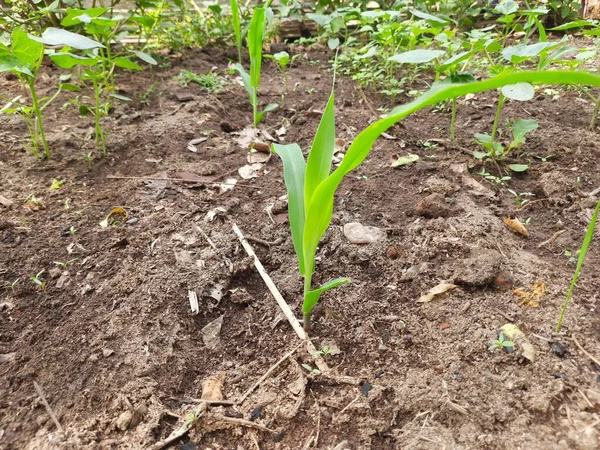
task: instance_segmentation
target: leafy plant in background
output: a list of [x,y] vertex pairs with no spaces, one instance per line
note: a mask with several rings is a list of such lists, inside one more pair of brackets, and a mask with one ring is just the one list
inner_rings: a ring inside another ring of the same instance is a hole
[[[44,121],[43,110],[54,100],[61,90],[60,86],[55,94],[44,102],[38,95],[36,88],[36,81],[44,54],[44,45],[28,37],[27,33],[17,28],[12,33],[10,47],[0,42],[0,72],[9,71],[16,75],[24,88],[28,90],[31,100],[31,106],[15,101],[13,107],[5,108],[3,112],[20,114],[26,123],[31,140],[31,151],[36,158],[40,156],[39,149],[41,145],[44,158],[50,159],[50,152],[44,128]],[[10,102],[8,98],[3,99]]]
[[247,73],[243,66],[239,63],[235,65],[236,70],[240,73],[244,86],[250,97],[250,102],[253,108],[253,122],[255,129],[262,119],[265,113],[274,110],[278,106],[275,104],[268,104],[263,111],[258,111],[258,90],[260,86],[260,81],[262,61],[262,48],[265,29],[265,9],[261,7],[255,8],[248,33],[248,42],[250,61],[250,74]]
[[181,86],[186,87],[190,83],[196,83],[204,90],[209,93],[215,94],[220,92],[223,87],[223,80],[216,74],[211,72],[206,74],[199,74],[186,70],[181,70],[177,77],[177,81]]
[[590,245],[593,238],[600,209],[600,202],[598,202],[594,210],[583,241],[581,249],[580,249],[576,268],[567,293],[556,327],[556,332],[560,331],[566,312],[569,302],[577,283]]
[[315,268],[316,251],[320,240],[330,224],[332,218],[335,192],[346,174],[358,167],[367,156],[378,137],[397,122],[419,110],[453,98],[501,88],[507,85],[514,85],[518,83],[584,85],[600,86],[600,76],[586,72],[574,71],[525,71],[498,75],[486,80],[459,84],[437,83],[431,89],[414,101],[396,108],[386,117],[375,122],[359,133],[351,144],[338,168],[330,173],[335,137],[335,118],[333,106],[334,95],[332,93],[316,133],[310,153],[306,162],[298,145],[294,144],[282,145],[274,144],[273,149],[282,159],[284,167],[284,177],[288,195],[288,211],[292,238],[299,265],[300,272],[304,280],[303,310],[305,331],[311,331],[311,314],[322,293],[332,288],[348,282],[348,278],[338,278],[325,283],[316,289],[312,289],[312,278]]

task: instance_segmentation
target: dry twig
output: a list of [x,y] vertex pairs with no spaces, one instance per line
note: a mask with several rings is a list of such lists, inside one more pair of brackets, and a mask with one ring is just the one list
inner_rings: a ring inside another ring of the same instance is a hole
[[574,335],[572,337],[573,341],[580,350],[598,366],[600,367],[600,361],[584,349],[580,343],[578,341]]
[[58,431],[64,434],[64,430],[58,420],[56,416],[52,410],[40,386],[37,382],[33,381],[34,386],[43,404],[54,423]]
[[538,245],[537,247],[538,249],[546,246],[553,243],[559,236],[566,232],[567,231],[563,229],[556,232],[548,239],[539,244]]

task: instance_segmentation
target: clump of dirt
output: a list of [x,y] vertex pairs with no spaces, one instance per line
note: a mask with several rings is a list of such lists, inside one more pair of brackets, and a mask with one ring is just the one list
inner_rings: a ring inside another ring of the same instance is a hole
[[[506,173],[492,163],[484,167],[472,157],[474,133],[489,130],[494,94],[482,94],[459,104],[456,142],[449,142],[449,113],[425,111],[408,118],[378,141],[368,159],[343,181],[336,198],[333,221],[319,249],[315,283],[347,275],[353,282],[326,294],[314,314],[314,343],[336,375],[318,374],[313,359],[292,330],[232,230],[232,223],[239,225],[289,305],[299,314],[302,288],[287,223],[281,162],[274,156],[246,180],[237,171],[247,163],[247,149],[240,146],[252,117],[245,90],[226,71],[228,54],[203,50],[172,59],[170,68],[118,75],[118,86],[136,102],[116,105],[105,125],[109,131],[109,157],[94,160],[91,168],[81,155],[91,149],[90,123],[72,108],[60,111],[66,93],[46,113],[53,160],[39,163],[22,150],[27,131],[17,117],[0,116],[0,250],[0,442],[3,448],[146,448],[164,439],[196,411],[203,381],[213,375],[221,378],[223,401],[234,403],[289,351],[296,349],[239,404],[216,404],[205,410],[181,440],[189,448],[303,448],[460,448],[597,449],[600,396],[599,338],[598,283],[594,268],[600,264],[598,245],[592,245],[561,334],[552,333],[574,268],[574,262],[597,198],[588,194],[600,185],[598,133],[587,129],[591,105],[570,92],[561,92],[558,101],[541,94],[525,106],[508,103],[502,119],[531,116],[540,123],[517,159],[532,162],[530,170],[499,184],[479,176],[482,169],[499,177]],[[297,143],[308,150],[330,89],[329,52],[316,50],[290,68],[285,106],[265,116],[263,142]],[[337,135],[347,143],[378,115],[374,109],[390,100],[362,92],[348,79],[336,85]],[[518,324],[536,351],[533,363],[514,353],[487,350],[504,323]],[[183,90],[174,79],[181,68],[206,73],[215,65],[227,81],[223,91],[213,96],[192,84]],[[283,83],[276,67],[266,63],[260,99],[266,104],[280,101]],[[354,222],[384,230],[370,245],[351,244],[344,234],[344,225]],[[547,288],[537,308],[519,307],[513,289],[530,287],[541,280]],[[442,281],[461,286],[424,304],[416,300]],[[501,220],[507,216],[528,223],[529,238],[516,234]],[[32,382],[37,381],[65,433],[59,433]],[[417,163],[392,169],[392,155],[419,154]],[[98,225],[116,207],[124,208],[128,216],[105,228]],[[48,68],[41,94],[57,80],[60,73]],[[20,93],[13,81],[3,78],[0,83],[11,95]],[[31,193],[43,200],[37,209],[25,203]],[[65,180],[60,190],[49,191],[52,178]],[[29,278],[42,271],[43,290]],[[191,311],[189,298],[197,297],[197,313]]]

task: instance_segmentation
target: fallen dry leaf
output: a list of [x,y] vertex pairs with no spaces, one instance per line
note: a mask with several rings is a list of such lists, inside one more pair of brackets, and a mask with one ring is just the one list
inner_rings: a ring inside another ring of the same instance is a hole
[[101,227],[106,228],[111,224],[109,223],[117,221],[120,222],[124,222],[127,218],[127,213],[125,209],[121,207],[117,207],[112,209],[105,219],[101,222],[99,224]]
[[524,226],[518,218],[513,219],[506,217],[502,219],[505,224],[514,231],[524,236],[524,237],[528,237],[529,235],[527,228]]
[[503,334],[514,343],[515,343],[519,350],[522,356],[527,359],[531,362],[534,362],[535,358],[535,351],[533,345],[529,341],[525,335],[515,324],[507,323],[501,327]]
[[260,152],[255,149],[251,149],[247,154],[247,160],[249,164],[260,163],[265,163],[269,161],[271,157],[272,153],[270,152],[266,153],[264,152]]
[[262,169],[263,165],[263,164],[259,163],[255,163],[250,165],[245,165],[241,167],[238,169],[238,173],[242,178],[247,180],[248,179],[256,178],[259,176],[258,172]]
[[210,376],[202,382],[202,390],[201,399],[204,400],[216,401],[223,400],[223,396],[222,392],[223,382],[224,375],[222,373],[219,377],[215,376]]
[[524,288],[519,288],[513,291],[513,295],[519,297],[520,299],[518,306],[528,306],[534,308],[538,308],[540,299],[545,295],[546,291],[546,285],[542,281],[538,281],[528,290]]
[[421,296],[417,301],[419,303],[424,303],[429,302],[433,300],[435,296],[440,295],[451,290],[458,288],[458,286],[454,284],[446,283],[441,283],[429,290],[427,294]]

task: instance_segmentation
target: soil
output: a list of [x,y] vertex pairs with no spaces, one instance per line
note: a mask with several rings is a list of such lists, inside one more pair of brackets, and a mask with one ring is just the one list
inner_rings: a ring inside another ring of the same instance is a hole
[[[366,162],[347,177],[337,193],[333,221],[319,248],[315,284],[344,275],[353,281],[324,295],[315,311],[312,335],[332,374],[315,374],[314,358],[300,342],[232,230],[234,222],[250,240],[263,266],[299,317],[302,288],[286,219],[281,161],[274,155],[252,180],[241,179],[237,171],[246,164],[247,151],[238,142],[251,122],[251,109],[244,89],[226,69],[234,53],[207,50],[171,56],[170,67],[117,76],[120,92],[135,101],[115,104],[104,125],[109,132],[107,158],[96,157],[90,168],[81,155],[93,149],[91,118],[81,118],[63,93],[45,114],[53,160],[40,162],[24,151],[26,129],[18,117],[0,116],[0,194],[14,204],[0,205],[0,326],[0,448],[5,449],[144,449],[166,438],[195,409],[206,378],[220,377],[224,399],[236,400],[289,351],[296,349],[241,405],[213,405],[171,449],[295,449],[311,447],[325,449],[596,449],[600,442],[600,368],[592,358],[600,356],[599,280],[600,246],[593,242],[560,333],[553,333],[575,266],[565,251],[579,249],[597,198],[587,195],[600,186],[600,149],[597,132],[587,128],[593,107],[575,91],[539,92],[532,102],[507,104],[502,119],[535,118],[540,122],[514,161],[531,161],[531,168],[501,185],[477,175],[484,167],[471,156],[475,132],[490,132],[496,99],[492,92],[459,102],[456,143],[448,142],[450,112],[441,108],[412,115],[378,141]],[[262,127],[278,140],[309,148],[332,83],[327,51],[312,50],[290,69],[285,107],[267,114]],[[336,87],[337,135],[347,143],[394,101],[360,89],[351,80],[341,78]],[[174,79],[182,68],[203,74],[216,67],[227,81],[223,91],[212,96],[193,83],[183,89]],[[506,322],[520,326],[536,355],[531,362],[518,342],[513,353],[487,350]],[[349,244],[342,230],[350,221],[384,229],[386,237],[368,245]],[[260,97],[264,104],[281,101],[282,83],[277,67],[266,63]],[[546,286],[538,307],[520,306],[515,288],[529,289],[539,280]],[[419,297],[443,281],[459,287],[422,304]],[[103,229],[99,224],[116,207],[125,208],[128,218]],[[528,221],[529,238],[519,235],[502,222],[507,217]],[[39,90],[49,92],[61,73],[47,67]],[[393,158],[413,153],[421,158],[415,163],[392,169]],[[33,383],[37,382],[64,432],[58,431]],[[0,86],[13,97],[21,93],[14,79],[4,77]],[[519,208],[510,190],[531,194],[530,202]],[[198,294],[199,313],[191,314],[188,290]],[[507,174],[506,168],[487,163],[485,170],[498,177]],[[31,193],[42,199],[43,207],[26,203]],[[43,290],[29,278],[42,270]],[[60,190],[49,190],[53,178],[65,181]],[[206,138],[189,151],[188,143],[195,138]]]

